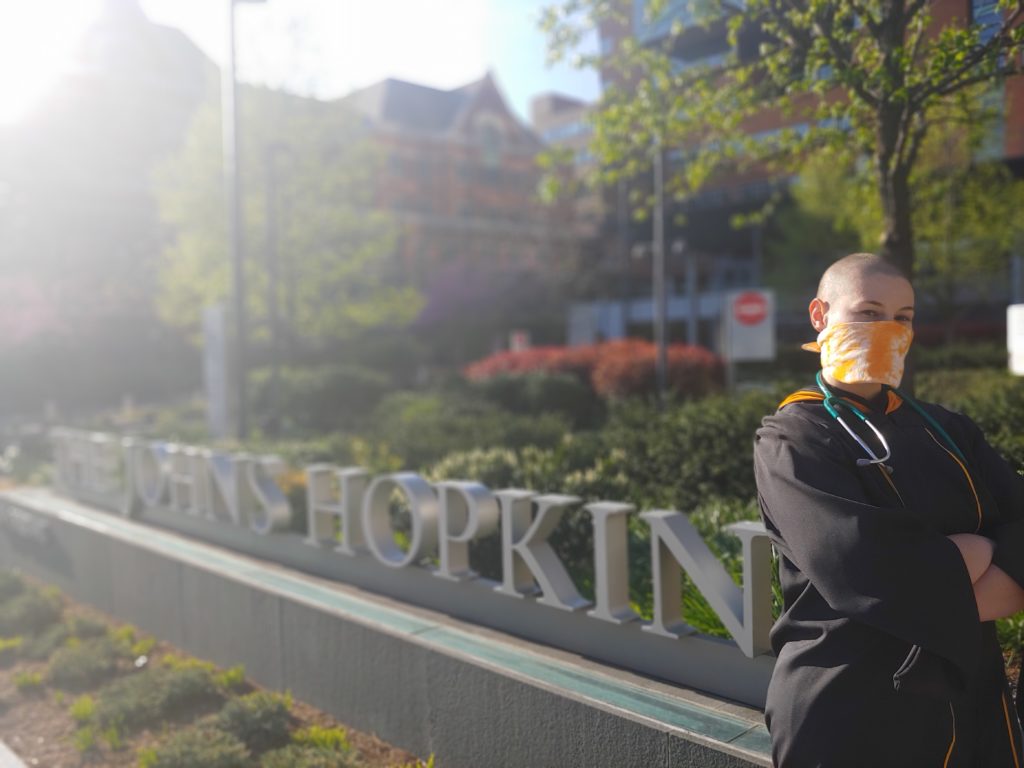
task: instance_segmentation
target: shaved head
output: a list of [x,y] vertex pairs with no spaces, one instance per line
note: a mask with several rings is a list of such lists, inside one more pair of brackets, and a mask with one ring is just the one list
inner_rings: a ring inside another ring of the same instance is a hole
[[885,275],[909,280],[901,270],[890,262],[877,255],[869,253],[855,253],[842,258],[832,264],[823,274],[818,286],[817,297],[823,301],[831,303],[838,296],[848,292],[867,277],[875,275]]

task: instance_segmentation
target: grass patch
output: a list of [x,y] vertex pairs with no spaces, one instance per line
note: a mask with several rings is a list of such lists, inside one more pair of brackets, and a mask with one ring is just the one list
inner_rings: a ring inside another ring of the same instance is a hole
[[37,672],[23,671],[16,674],[13,679],[15,686],[19,693],[26,694],[37,693],[41,691],[43,683],[42,675]]
[[232,735],[215,728],[190,728],[170,736],[155,748],[139,750],[139,768],[196,768],[200,765],[204,768],[247,768],[251,765],[249,753],[244,744]]
[[40,590],[27,588],[0,605],[0,636],[36,635],[60,620],[62,611],[59,594],[52,590]]
[[103,636],[73,643],[59,649],[52,656],[49,668],[49,680],[54,686],[66,690],[75,691],[86,690],[94,687],[113,675],[116,670],[118,658],[124,654],[111,637]]
[[347,731],[343,728],[326,728],[316,725],[296,731],[292,736],[294,744],[338,751],[349,751],[351,747]]
[[244,689],[247,684],[245,678],[245,670],[243,665],[238,665],[218,673],[215,678],[216,685],[222,690],[226,692],[236,692]]
[[361,764],[357,756],[348,751],[337,751],[329,748],[307,745],[293,744],[286,747],[266,753],[261,757],[260,768],[358,768]]
[[252,753],[260,753],[287,745],[290,736],[291,718],[290,714],[291,697],[269,692],[260,691],[233,699],[226,704],[217,717],[216,722],[218,727],[238,738]]
[[72,740],[75,747],[80,753],[84,754],[95,751],[97,748],[95,733],[92,727],[87,726],[77,730],[74,735]]
[[176,667],[155,667],[114,681],[98,691],[94,718],[99,727],[107,728],[113,725],[127,731],[157,724],[215,704],[221,697],[215,685],[211,671],[202,665]]
[[0,667],[8,667],[15,661],[24,642],[21,636],[15,637],[0,637]]
[[77,698],[70,708],[69,713],[76,723],[83,724],[88,723],[93,717],[95,713],[95,701],[90,695],[84,695]]
[[66,623],[55,623],[37,635],[28,639],[23,645],[20,652],[21,656],[30,660],[43,661],[49,659],[72,635],[72,631]]

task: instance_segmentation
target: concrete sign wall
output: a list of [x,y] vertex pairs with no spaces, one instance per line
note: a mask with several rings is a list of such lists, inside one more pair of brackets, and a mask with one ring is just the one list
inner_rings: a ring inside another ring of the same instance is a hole
[[[744,556],[743,585],[738,586],[682,512],[652,509],[638,514],[650,529],[654,610],[651,621],[641,620],[629,605],[628,518],[638,513],[633,505],[615,500],[584,503],[577,497],[518,489],[492,490],[471,480],[433,483],[406,471],[373,477],[360,468],[320,464],[306,467],[307,509],[294,511],[276,481],[286,467],[275,457],[217,453],[205,448],[59,429],[53,435],[59,489],[67,495],[118,514],[161,525],[299,569],[333,578],[627,668],[762,707],[773,662],[769,652],[771,555],[767,533],[758,522],[737,523],[727,528],[741,542]],[[594,600],[584,599],[548,540],[567,512],[580,508],[588,514],[594,531]],[[732,635],[732,641],[702,635],[689,626],[681,610],[681,585],[684,570]],[[470,569],[469,552],[476,540],[500,531],[502,580],[484,579]],[[389,507],[396,494],[404,499],[409,519],[408,546],[398,546]],[[293,534],[295,515],[305,515],[307,536]]]

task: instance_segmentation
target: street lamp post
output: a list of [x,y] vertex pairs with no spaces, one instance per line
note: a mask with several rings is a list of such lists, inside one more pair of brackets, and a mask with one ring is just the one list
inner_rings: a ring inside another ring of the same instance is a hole
[[656,139],[654,147],[653,167],[654,207],[652,218],[653,235],[652,240],[652,263],[654,300],[653,327],[656,350],[656,379],[659,404],[664,406],[667,388],[667,331],[666,327],[667,305],[665,270],[664,176],[664,154],[660,139]]
[[222,69],[222,130],[223,166],[228,216],[228,236],[233,278],[233,297],[235,321],[235,358],[237,411],[236,433],[240,440],[247,436],[247,405],[246,401],[247,345],[246,297],[244,263],[244,236],[241,205],[241,185],[238,158],[239,153],[236,64],[235,5],[240,2],[259,3],[266,0],[228,0],[228,32],[226,64]]

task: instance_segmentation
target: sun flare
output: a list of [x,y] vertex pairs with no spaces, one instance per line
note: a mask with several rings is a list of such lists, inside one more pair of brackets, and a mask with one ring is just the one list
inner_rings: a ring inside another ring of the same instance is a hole
[[59,77],[74,66],[74,53],[76,45],[98,11],[99,0],[0,0],[0,123],[15,122],[27,115]]

